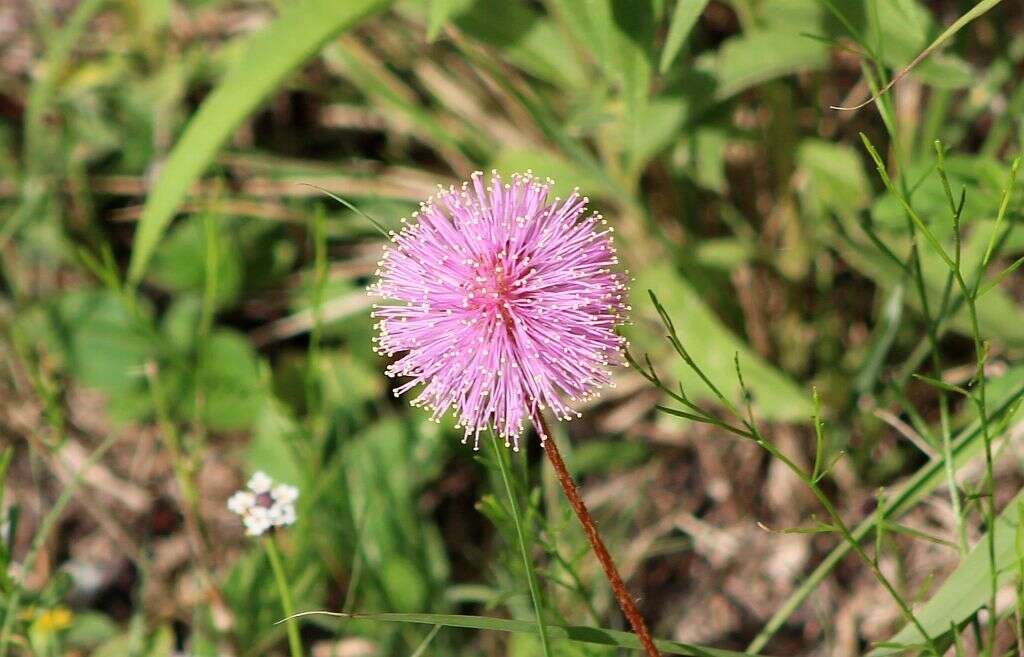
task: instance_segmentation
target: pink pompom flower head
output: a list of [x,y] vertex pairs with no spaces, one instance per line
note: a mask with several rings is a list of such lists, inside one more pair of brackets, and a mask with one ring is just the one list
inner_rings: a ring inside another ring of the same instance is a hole
[[611,228],[599,213],[586,214],[587,199],[575,191],[566,199],[550,198],[551,180],[541,182],[530,173],[516,174],[506,183],[493,171],[489,186],[479,171],[460,187],[440,188],[438,194],[426,201],[398,233],[392,232],[369,293],[396,304],[374,304],[373,317],[378,318],[375,351],[389,357],[401,355],[386,368],[387,376],[409,378],[394,390],[396,397],[421,384],[425,386],[411,404],[431,409],[435,422],[450,410],[478,449],[480,432],[489,427],[516,449],[525,419],[548,407],[563,421],[580,415],[567,405],[594,397],[599,387],[612,384],[610,366],[623,364],[624,339],[615,332],[628,316],[626,275],[615,270],[618,263]]

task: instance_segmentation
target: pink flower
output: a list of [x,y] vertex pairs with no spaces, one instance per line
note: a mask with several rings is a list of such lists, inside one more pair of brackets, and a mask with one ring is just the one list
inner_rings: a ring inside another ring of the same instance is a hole
[[613,244],[612,229],[599,214],[584,215],[588,200],[575,192],[566,199],[549,200],[550,180],[542,184],[529,173],[513,175],[511,183],[504,183],[495,171],[488,187],[479,171],[459,188],[442,189],[413,216],[386,248],[370,293],[398,304],[374,304],[373,316],[379,319],[375,351],[390,357],[402,355],[387,367],[388,376],[410,378],[394,390],[396,396],[423,384],[412,405],[429,407],[436,422],[450,409],[465,432],[464,444],[472,434],[477,449],[480,431],[490,427],[517,449],[524,422],[537,409],[551,408],[561,420],[580,416],[565,404],[591,398],[599,387],[611,384],[610,366],[621,364],[624,341],[615,331],[626,319],[626,277],[613,269],[618,262]]

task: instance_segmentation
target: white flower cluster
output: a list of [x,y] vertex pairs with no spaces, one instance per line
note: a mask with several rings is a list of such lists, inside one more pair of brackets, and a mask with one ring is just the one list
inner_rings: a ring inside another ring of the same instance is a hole
[[248,490],[237,491],[227,502],[228,509],[241,517],[246,528],[246,533],[251,536],[259,536],[276,527],[282,527],[294,524],[296,520],[295,502],[300,492],[296,487],[284,484],[275,484],[269,476],[258,470],[247,483]]

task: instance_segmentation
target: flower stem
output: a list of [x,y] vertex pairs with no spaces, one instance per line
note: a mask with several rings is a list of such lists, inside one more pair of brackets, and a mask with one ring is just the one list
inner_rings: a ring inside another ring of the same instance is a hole
[[661,657],[657,649],[642,617],[627,590],[587,508],[578,492],[544,420],[539,411],[534,409],[532,419],[537,430],[540,434],[545,452],[555,471],[560,484],[570,504],[573,508],[586,534],[611,586],[617,602],[643,646],[648,657]]
[[538,632],[544,657],[550,657],[550,646],[543,618],[543,607],[542,600],[530,558],[529,552],[521,522],[518,504],[511,482],[504,454],[499,446],[498,438],[492,430],[491,437],[495,455],[510,504],[512,517],[523,561],[531,598],[534,608]]
[[298,629],[298,623],[294,617],[294,609],[290,591],[274,535],[270,535],[263,538],[263,543],[271,565],[281,599],[282,606],[286,619],[286,625],[291,657],[303,657],[303,651]]

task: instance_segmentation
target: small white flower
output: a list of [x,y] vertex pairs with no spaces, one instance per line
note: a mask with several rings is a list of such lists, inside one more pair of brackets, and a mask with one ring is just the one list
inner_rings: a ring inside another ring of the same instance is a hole
[[244,515],[247,511],[255,505],[256,499],[255,495],[248,491],[238,491],[228,499],[227,506],[229,510],[238,515]]
[[252,475],[247,484],[248,487],[253,493],[258,494],[269,492],[273,485],[273,481],[268,475],[261,471],[257,471]]
[[292,525],[296,520],[295,503],[299,495],[298,488],[285,484],[275,484],[267,474],[258,471],[252,475],[247,484],[248,490],[241,490],[232,495],[227,502],[228,509],[241,517],[247,534],[251,536],[259,536],[274,528]]
[[297,488],[293,486],[285,484],[278,484],[272,488],[272,495],[277,502],[283,504],[293,504],[298,498],[299,492]]

